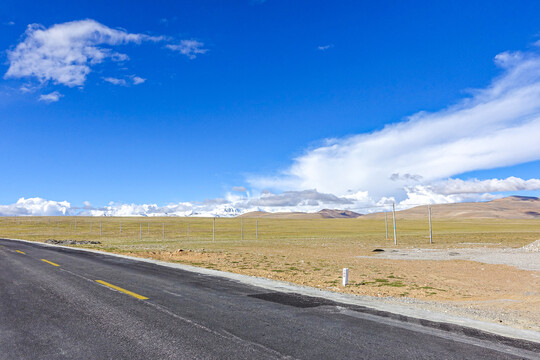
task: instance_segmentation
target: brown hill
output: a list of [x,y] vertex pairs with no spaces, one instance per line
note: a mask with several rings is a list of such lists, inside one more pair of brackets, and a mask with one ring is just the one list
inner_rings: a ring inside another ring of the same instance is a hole
[[[511,219],[540,219],[540,199],[535,197],[515,196],[511,196],[486,202],[459,203],[432,205],[432,217],[443,218],[488,218]],[[428,213],[427,206],[420,206],[396,212],[396,218],[401,219],[415,219],[426,218]],[[365,215],[365,219],[383,218],[385,212]]]
[[247,213],[239,216],[241,217],[250,218],[266,218],[289,219],[318,219],[341,218],[356,218],[362,215],[353,211],[345,210],[328,209],[324,209],[316,213],[294,212],[279,212],[273,213],[258,211]]

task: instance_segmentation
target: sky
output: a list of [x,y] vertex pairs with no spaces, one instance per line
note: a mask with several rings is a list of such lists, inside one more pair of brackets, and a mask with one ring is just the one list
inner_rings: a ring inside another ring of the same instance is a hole
[[228,216],[250,211],[317,211],[323,208],[349,209],[362,213],[385,210],[395,202],[400,209],[422,204],[488,200],[509,195],[540,196],[540,3],[533,1],[434,1],[340,1],[336,2],[268,0],[144,2],[140,1],[4,1],[0,7],[0,156],[3,171],[0,177],[0,215],[124,215]]

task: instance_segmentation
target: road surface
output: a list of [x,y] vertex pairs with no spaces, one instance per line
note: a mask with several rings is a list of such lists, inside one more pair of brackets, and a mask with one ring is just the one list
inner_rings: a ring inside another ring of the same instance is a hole
[[330,359],[540,359],[540,344],[514,340],[454,327],[448,332],[445,324],[429,324],[425,326],[413,321],[323,299],[276,292],[226,279],[113,256],[0,239],[0,359]]

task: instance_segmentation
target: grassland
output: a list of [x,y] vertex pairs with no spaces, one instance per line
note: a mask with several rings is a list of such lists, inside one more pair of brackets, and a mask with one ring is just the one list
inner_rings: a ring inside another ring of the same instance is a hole
[[[390,250],[395,248],[390,220],[388,232],[390,238],[386,239],[384,219],[322,219],[310,220],[288,219],[261,219],[219,218],[215,220],[215,239],[213,239],[213,218],[101,218],[79,217],[0,217],[0,237],[44,241],[48,239],[65,240],[98,240],[102,244],[82,246],[106,251],[188,264],[227,271],[282,280],[332,290],[364,295],[402,297],[445,301],[480,302],[513,299],[519,294],[526,293],[531,285],[512,279],[529,279],[531,273],[507,266],[483,264],[470,261],[409,261],[356,257],[370,255],[375,248]],[[433,244],[429,244],[428,224],[427,220],[399,220],[397,224],[398,248],[521,247],[540,238],[540,220],[475,219],[471,220],[433,219]],[[515,310],[532,312],[531,319],[540,318],[537,310],[540,296],[529,297],[525,308],[515,309],[517,302],[503,309],[508,313]],[[342,267],[350,268],[350,286],[344,288],[339,284]],[[241,232],[243,220],[243,237]]]

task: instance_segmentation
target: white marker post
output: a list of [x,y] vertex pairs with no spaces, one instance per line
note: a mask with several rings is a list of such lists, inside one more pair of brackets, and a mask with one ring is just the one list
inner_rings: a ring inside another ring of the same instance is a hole
[[431,215],[431,206],[428,204],[429,223],[429,232],[430,244],[433,244],[432,234],[432,230]]
[[394,237],[394,241],[395,245],[397,245],[397,241],[396,228],[395,209],[395,203],[393,203],[393,225]]
[[342,285],[345,286],[348,284],[349,269],[347,268],[343,268],[342,281]]

